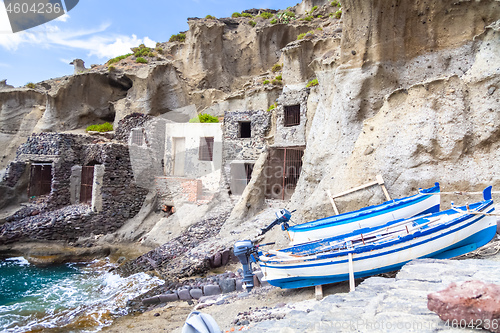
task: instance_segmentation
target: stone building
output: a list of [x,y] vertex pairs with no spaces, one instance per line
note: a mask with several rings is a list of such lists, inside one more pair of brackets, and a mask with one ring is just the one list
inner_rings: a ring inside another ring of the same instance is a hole
[[265,169],[267,182],[266,189],[266,197],[272,199],[288,200],[294,192],[302,169],[302,160],[306,144],[307,110],[307,105],[310,89],[305,88],[298,90],[289,90],[281,94],[277,101],[277,106],[275,110],[276,116],[276,132],[274,136],[274,143],[269,148],[268,160]]
[[[122,226],[125,221],[138,213],[148,191],[136,185],[130,159],[128,146],[89,136],[66,134],[42,133],[28,138],[27,142],[18,148],[16,160],[11,163],[2,182],[3,186],[14,188],[24,181],[24,189],[33,203],[44,203],[38,209],[39,213],[55,211],[71,205],[83,205],[89,208],[89,212],[80,216],[74,215],[74,229],[69,233],[75,237],[113,232]],[[54,216],[54,223],[49,226],[54,227],[58,218]]]
[[175,206],[174,201],[186,201],[193,202],[207,200],[219,190],[221,178],[222,158],[222,129],[220,123],[165,123],[164,175],[156,178],[157,187],[169,206]]
[[253,167],[260,155],[266,148],[266,136],[271,126],[271,112],[259,110],[250,110],[246,111],[226,111],[224,118],[224,157],[223,155],[224,165],[223,170],[225,178],[229,184],[232,195],[241,195],[251,178]]

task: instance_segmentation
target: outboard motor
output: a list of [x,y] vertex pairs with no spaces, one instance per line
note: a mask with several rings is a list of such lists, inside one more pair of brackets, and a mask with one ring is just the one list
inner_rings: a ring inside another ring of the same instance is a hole
[[296,211],[291,212],[285,209],[281,209],[280,211],[275,213],[277,217],[275,221],[265,228],[261,229],[261,235],[265,234],[267,232],[272,229],[275,225],[283,224],[282,227],[283,230],[287,230],[289,226],[287,222],[290,220],[292,213]]
[[256,248],[250,240],[243,240],[241,241],[237,241],[234,245],[234,252],[235,256],[239,259],[243,267],[243,282],[245,283],[247,291],[251,291],[254,286],[253,279],[253,273],[251,265],[251,254],[256,252]]

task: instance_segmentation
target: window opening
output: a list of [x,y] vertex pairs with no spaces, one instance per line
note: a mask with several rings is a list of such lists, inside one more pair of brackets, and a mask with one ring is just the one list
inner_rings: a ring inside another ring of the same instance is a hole
[[239,122],[239,137],[242,138],[251,138],[251,122]]
[[300,105],[294,105],[290,106],[285,106],[284,109],[284,126],[287,127],[295,126],[300,124]]
[[200,137],[199,156],[199,160],[204,161],[213,161],[213,153],[214,141],[214,137],[202,137],[201,139]]

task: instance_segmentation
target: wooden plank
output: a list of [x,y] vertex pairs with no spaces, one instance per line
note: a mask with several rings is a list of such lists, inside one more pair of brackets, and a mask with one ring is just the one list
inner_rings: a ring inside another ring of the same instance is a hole
[[353,257],[352,253],[348,253],[349,267],[349,276],[350,290],[351,292],[355,290],[355,283],[353,265]]
[[333,199],[344,196],[353,192],[360,191],[358,190],[364,189],[371,186],[378,185],[378,181],[376,181],[363,185],[357,187],[343,192],[339,194],[332,196]]
[[322,300],[323,298],[323,294],[322,285],[316,285],[315,288],[315,294],[316,300]]
[[330,191],[331,190],[327,190],[327,194],[329,198],[336,215],[339,215],[339,212],[337,207],[334,201],[334,199]]
[[387,200],[388,201],[392,200],[385,186],[385,183],[382,176],[381,175],[377,175],[376,177],[379,185],[380,185]]

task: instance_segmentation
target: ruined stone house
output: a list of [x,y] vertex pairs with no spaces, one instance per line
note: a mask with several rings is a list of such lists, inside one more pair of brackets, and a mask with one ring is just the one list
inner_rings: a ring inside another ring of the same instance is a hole
[[10,164],[2,183],[6,186],[14,187],[21,183],[25,184],[23,190],[31,201],[44,202],[43,211],[52,211],[69,205],[80,204],[86,205],[90,208],[93,215],[86,225],[79,225],[76,232],[79,236],[112,232],[122,226],[125,220],[134,216],[140,210],[147,191],[136,184],[131,166],[128,146],[123,144],[111,142],[88,136],[68,134],[42,133],[28,137],[27,142],[19,147],[15,161]]

